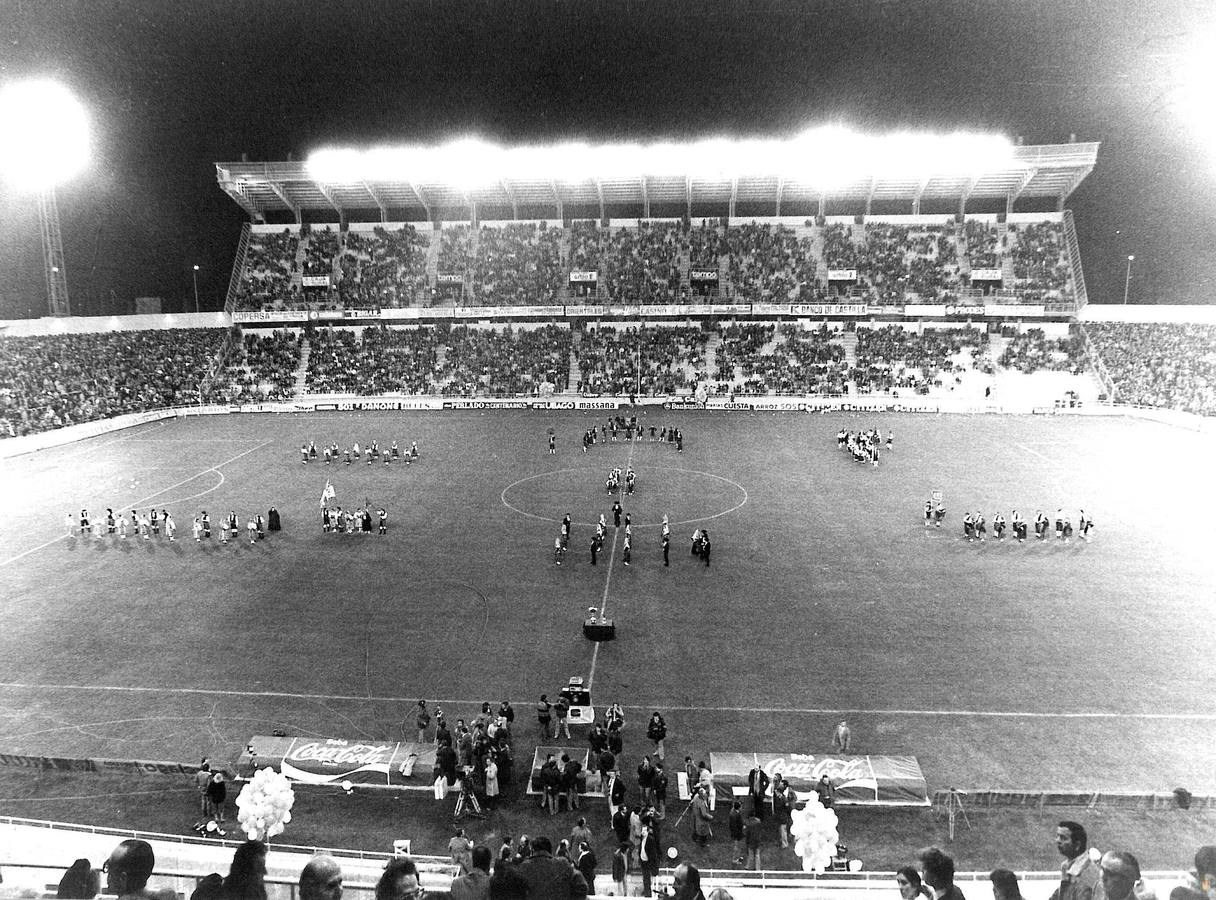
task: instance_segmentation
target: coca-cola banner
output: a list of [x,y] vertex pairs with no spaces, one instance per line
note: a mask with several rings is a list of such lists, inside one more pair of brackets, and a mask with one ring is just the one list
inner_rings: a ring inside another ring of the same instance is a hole
[[747,785],[749,772],[758,765],[770,776],[781,774],[801,796],[810,793],[813,785],[826,773],[836,790],[837,804],[880,806],[930,806],[926,782],[915,756],[835,756],[811,754],[800,754],[713,752],[710,759],[715,785],[726,787]]
[[385,741],[362,741],[305,737],[254,736],[240,759],[243,765],[270,766],[294,781],[315,784],[339,784],[344,781],[360,784],[377,784],[409,789],[430,790],[433,783],[432,771],[435,764],[435,748],[433,744]]

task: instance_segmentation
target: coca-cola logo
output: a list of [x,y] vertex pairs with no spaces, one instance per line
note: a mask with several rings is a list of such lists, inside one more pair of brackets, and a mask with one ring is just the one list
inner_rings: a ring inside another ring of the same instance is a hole
[[324,765],[349,765],[362,766],[386,764],[392,751],[391,745],[348,744],[344,742],[313,742],[300,745],[288,755],[286,759],[296,762],[312,762]]
[[861,760],[851,760],[831,757],[819,758],[812,755],[792,754],[789,758],[777,757],[764,764],[763,768],[770,777],[780,773],[786,780],[801,779],[809,781],[817,781],[826,774],[832,782],[846,781],[868,776],[868,771]]

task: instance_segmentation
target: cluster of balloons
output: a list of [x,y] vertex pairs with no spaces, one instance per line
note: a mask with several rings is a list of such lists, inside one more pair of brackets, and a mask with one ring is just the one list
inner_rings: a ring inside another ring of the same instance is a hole
[[236,801],[238,809],[237,820],[250,840],[265,840],[282,833],[291,819],[291,809],[294,803],[294,793],[288,778],[270,767],[258,769],[242,789]]
[[830,867],[839,839],[837,812],[824,807],[817,797],[811,796],[803,809],[792,810],[791,834],[795,839],[795,852],[802,860],[802,866],[805,872],[823,873]]

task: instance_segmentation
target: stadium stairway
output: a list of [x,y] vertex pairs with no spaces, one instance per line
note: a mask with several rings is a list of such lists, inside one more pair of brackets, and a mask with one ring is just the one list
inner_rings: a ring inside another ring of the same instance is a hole
[[954,227],[955,233],[956,263],[958,267],[960,276],[969,278],[970,274],[970,262],[968,252],[965,228],[963,224],[956,222]]
[[302,235],[297,244],[297,248],[295,260],[296,265],[291,275],[291,287],[297,291],[302,291],[302,280],[305,262],[307,258],[307,250],[310,238],[306,235]]
[[578,365],[578,351],[581,341],[581,332],[575,330],[572,334],[571,350],[569,357],[568,380],[568,385],[565,392],[572,392],[578,388],[581,378],[581,371]]
[[717,370],[717,349],[721,345],[722,341],[721,335],[716,331],[711,333],[706,343],[704,369],[709,374],[711,378],[715,378]]
[[427,256],[425,269],[427,293],[433,298],[437,280],[439,251],[441,243],[441,232],[432,231],[427,249]]
[[295,373],[293,396],[300,397],[304,395],[307,391],[307,381],[308,363],[310,355],[310,342],[307,336],[302,336],[300,351],[300,361]]

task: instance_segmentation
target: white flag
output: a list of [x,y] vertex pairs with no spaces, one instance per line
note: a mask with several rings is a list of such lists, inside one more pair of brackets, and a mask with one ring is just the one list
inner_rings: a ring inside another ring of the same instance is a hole
[[336,492],[330,480],[328,478],[320,500],[320,504],[323,508],[328,501],[336,498]]

